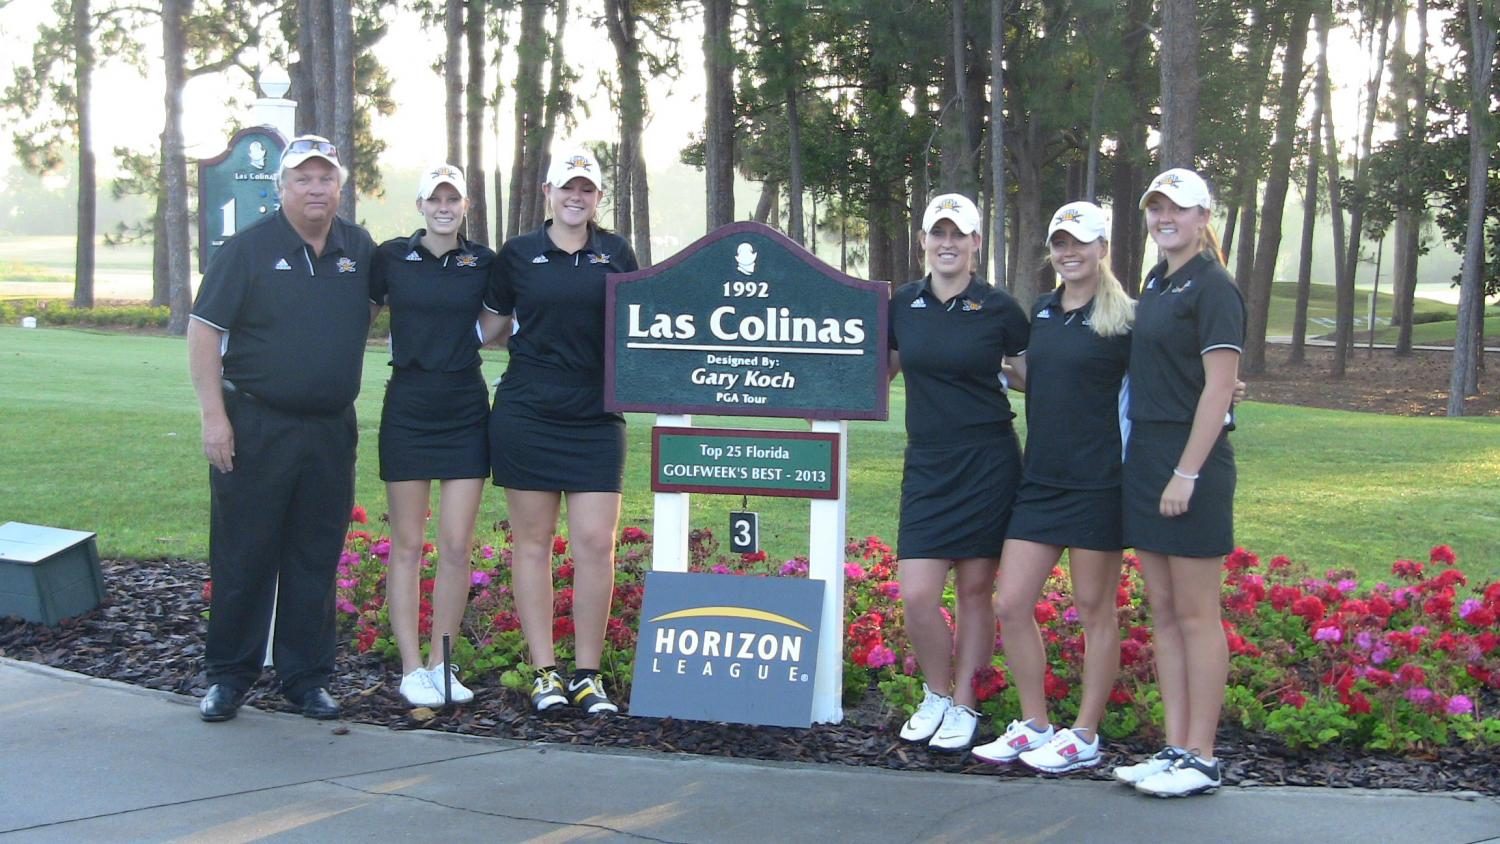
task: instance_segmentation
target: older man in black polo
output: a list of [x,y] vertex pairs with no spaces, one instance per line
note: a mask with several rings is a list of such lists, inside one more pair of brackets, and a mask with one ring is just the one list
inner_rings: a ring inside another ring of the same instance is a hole
[[310,718],[336,719],[340,705],[327,691],[336,653],[334,578],[351,509],[357,428],[353,404],[358,392],[369,320],[368,277],[375,245],[366,230],[336,217],[344,172],[333,144],[317,136],[300,136],[287,144],[276,179],[281,209],[226,241],[203,277],[188,328],[189,367],[201,411],[203,451],[210,465],[211,516],[210,559],[213,588],[204,663],[210,688],[199,706],[203,721],[233,719],[245,693],[260,675],[274,603],[276,614],[272,656],[282,693]]

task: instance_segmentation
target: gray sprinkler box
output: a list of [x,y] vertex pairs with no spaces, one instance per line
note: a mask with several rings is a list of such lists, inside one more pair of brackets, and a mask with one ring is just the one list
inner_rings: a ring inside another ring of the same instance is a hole
[[54,625],[64,619],[85,613],[99,605],[105,593],[94,533],[13,522],[0,525],[0,616],[14,615],[28,621]]

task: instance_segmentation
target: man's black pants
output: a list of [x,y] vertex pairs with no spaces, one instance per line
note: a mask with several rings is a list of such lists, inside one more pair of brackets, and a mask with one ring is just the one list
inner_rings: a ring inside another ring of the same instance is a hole
[[272,656],[283,694],[295,702],[313,688],[328,686],[336,655],[335,576],[353,503],[357,426],[353,406],[335,415],[302,415],[282,412],[242,393],[227,392],[224,399],[235,437],[234,468],[227,474],[210,467],[211,512],[210,555],[212,596],[205,655],[207,680],[243,691],[259,679],[275,600],[276,622]]

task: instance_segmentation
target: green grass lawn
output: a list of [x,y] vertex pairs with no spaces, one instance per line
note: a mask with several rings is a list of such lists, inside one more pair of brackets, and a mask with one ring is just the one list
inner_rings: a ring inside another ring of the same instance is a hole
[[[96,531],[105,556],[151,559],[203,558],[207,552],[207,467],[200,454],[197,412],[180,339],[64,330],[0,327],[0,522],[14,520]],[[1471,576],[1500,577],[1500,419],[1400,418],[1249,403],[1241,408],[1235,441],[1240,467],[1237,521],[1239,543],[1266,558],[1283,553],[1314,568],[1347,567],[1373,577],[1384,576],[1395,558],[1424,558],[1432,544],[1451,543]],[[902,451],[904,395],[899,379],[893,389],[890,422],[852,422],[849,449],[849,533],[895,539]],[[384,493],[376,472],[376,434],[386,369],[385,350],[371,346],[358,407],[361,427],[358,498],[374,516],[384,511]],[[761,513],[763,546],[776,558],[805,552],[809,504],[801,499],[750,498],[750,508]],[[651,528],[649,415],[630,418],[624,523]],[[739,496],[694,495],[692,523],[723,536],[728,512],[742,504]],[[694,418],[699,425],[804,427],[801,421]],[[491,488],[482,506],[481,531],[506,515],[502,493]],[[504,354],[486,351],[486,376],[492,378],[504,370]]]

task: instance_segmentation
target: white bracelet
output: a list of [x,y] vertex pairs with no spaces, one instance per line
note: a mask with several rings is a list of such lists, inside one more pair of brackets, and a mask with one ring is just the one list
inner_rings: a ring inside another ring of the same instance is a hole
[[1173,474],[1181,478],[1192,481],[1196,481],[1199,477],[1199,474],[1189,474],[1182,471],[1179,468],[1173,467]]

